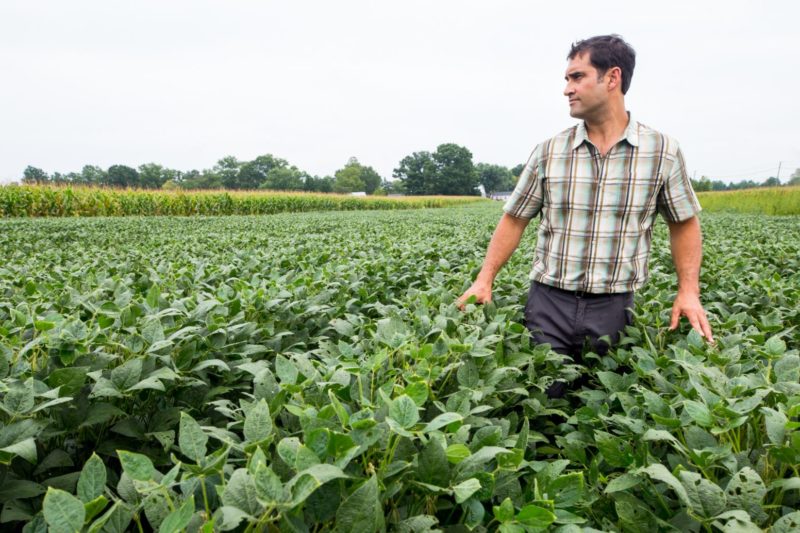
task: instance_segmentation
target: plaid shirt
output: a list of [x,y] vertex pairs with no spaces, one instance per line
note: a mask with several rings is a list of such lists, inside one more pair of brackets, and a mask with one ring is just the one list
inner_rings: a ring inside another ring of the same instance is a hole
[[658,212],[670,222],[684,221],[696,215],[701,209],[688,178],[682,154],[676,141],[630,118],[623,136],[603,158],[589,140],[585,126],[582,122],[535,147],[504,210],[512,216],[530,219],[541,213],[536,250],[530,279],[562,289],[601,293],[633,292],[647,281],[652,228]]

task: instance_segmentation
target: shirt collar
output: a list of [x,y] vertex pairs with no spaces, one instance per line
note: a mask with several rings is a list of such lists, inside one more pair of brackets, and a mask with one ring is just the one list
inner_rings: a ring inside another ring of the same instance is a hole
[[[630,112],[627,112],[629,119],[628,124],[626,127],[620,140],[624,139],[628,141],[628,143],[635,147],[639,147],[639,131],[638,124],[634,119]],[[578,148],[584,141],[588,141],[588,133],[586,129],[585,122],[581,121],[577,126],[572,148],[574,150]]]

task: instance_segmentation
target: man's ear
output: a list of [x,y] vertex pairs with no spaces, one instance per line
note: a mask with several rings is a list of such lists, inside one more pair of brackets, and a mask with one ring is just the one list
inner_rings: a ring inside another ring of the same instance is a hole
[[611,91],[618,87],[621,89],[622,82],[621,69],[620,67],[612,67],[606,72],[608,88]]

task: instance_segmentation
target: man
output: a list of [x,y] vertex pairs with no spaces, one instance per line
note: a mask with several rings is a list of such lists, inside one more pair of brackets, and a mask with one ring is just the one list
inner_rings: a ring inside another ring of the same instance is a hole
[[[665,219],[669,228],[672,255],[678,278],[678,292],[672,308],[671,329],[677,328],[680,316],[686,316],[694,329],[713,343],[711,330],[699,298],[699,275],[702,253],[702,241],[698,214],[701,208],[693,191],[677,141],[635,121],[625,109],[624,97],[630,85],[635,63],[635,51],[618,35],[593,37],[573,44],[569,54],[564,95],[568,97],[571,116],[584,121],[540,144],[533,150],[492,238],[481,271],[470,288],[458,300],[461,308],[472,295],[477,303],[490,302],[493,280],[518,245],[529,220],[541,216],[524,321],[538,343],[549,343],[555,351],[571,356],[578,363],[586,340],[595,352],[605,353],[609,346],[599,338],[607,335],[614,343],[631,319],[628,309],[633,308],[633,292],[646,282],[652,229],[657,213]],[[557,382],[547,392],[550,397],[562,397],[566,391],[564,382]]]

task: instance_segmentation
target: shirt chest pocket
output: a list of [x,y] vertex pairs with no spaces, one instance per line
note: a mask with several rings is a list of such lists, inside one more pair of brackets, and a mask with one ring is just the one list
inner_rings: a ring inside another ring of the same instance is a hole
[[610,179],[603,183],[598,198],[598,210],[614,213],[619,217],[627,219],[629,223],[645,225],[655,211],[660,181],[660,176],[642,178],[636,176],[626,179]]

